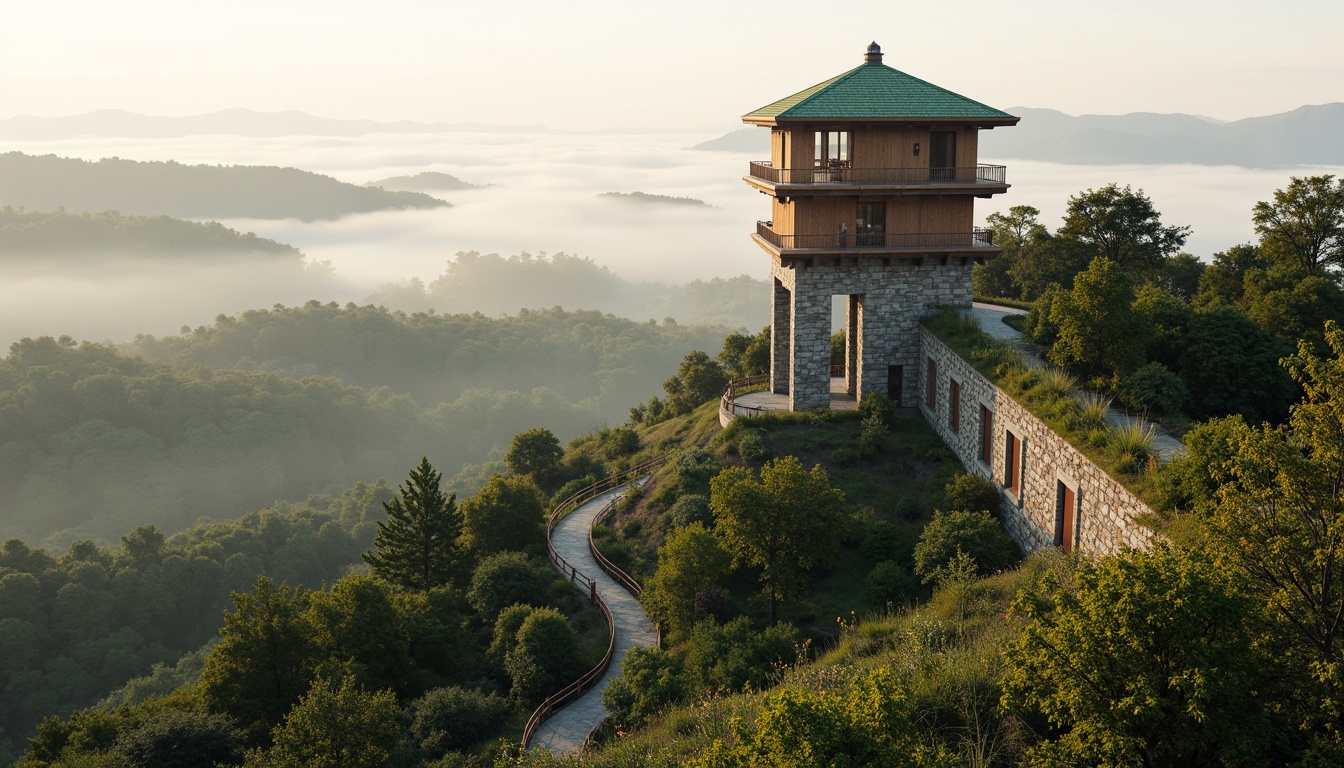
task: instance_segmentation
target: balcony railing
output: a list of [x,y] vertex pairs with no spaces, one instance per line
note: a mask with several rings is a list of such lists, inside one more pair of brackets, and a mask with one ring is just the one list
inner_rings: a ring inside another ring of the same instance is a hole
[[856,168],[843,164],[801,169],[774,168],[770,162],[749,163],[749,175],[766,181],[782,184],[973,184],[1002,185],[1006,183],[1006,167],[999,165],[984,165],[935,168]]
[[969,232],[951,233],[841,233],[814,235],[787,235],[774,232],[769,222],[757,221],[757,235],[780,250],[799,249],[844,250],[849,251],[936,248],[959,248],[988,247],[993,245],[993,230],[976,228]]

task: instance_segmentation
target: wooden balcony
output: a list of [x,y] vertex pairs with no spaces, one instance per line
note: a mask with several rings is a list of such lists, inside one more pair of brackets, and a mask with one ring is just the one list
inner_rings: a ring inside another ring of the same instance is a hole
[[972,194],[981,198],[1006,192],[1010,185],[1006,184],[1006,167],[999,165],[982,165],[939,168],[863,168],[840,164],[800,169],[775,168],[768,161],[757,161],[749,163],[749,174],[743,177],[746,182],[760,190],[774,196],[811,195],[850,195],[862,193],[939,194]]
[[993,244],[992,230],[976,228],[968,232],[950,233],[860,233],[813,235],[782,234],[775,232],[770,223],[758,221],[753,241],[785,265],[853,264],[878,258],[883,264],[900,263],[925,264],[970,264],[983,263],[998,256],[1002,250]]

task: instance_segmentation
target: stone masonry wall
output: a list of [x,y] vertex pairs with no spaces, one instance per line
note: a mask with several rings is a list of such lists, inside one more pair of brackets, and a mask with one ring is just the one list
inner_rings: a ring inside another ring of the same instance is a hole
[[[1134,522],[1136,517],[1151,510],[1123,486],[992,383],[922,326],[918,327],[921,349],[918,367],[918,399],[921,412],[968,470],[993,480],[1000,489],[1000,518],[1005,528],[1025,552],[1055,545],[1062,528],[1060,482],[1075,492],[1074,549],[1096,556],[1117,554],[1122,547],[1147,548],[1157,536]],[[1005,456],[1008,431],[1022,441],[1021,493],[1016,496],[1006,488]],[[991,458],[987,465],[981,459],[982,407],[991,412]],[[960,429],[952,429],[951,379],[960,382]],[[929,360],[934,362],[934,406],[929,407]]]
[[[792,268],[775,263],[771,273],[778,286],[787,289],[791,308],[789,330],[791,335],[788,391],[793,411],[830,407],[830,377],[831,296],[836,295],[862,296],[860,317],[850,325],[860,331],[856,348],[860,371],[856,396],[872,391],[887,393],[888,365],[904,365],[903,405],[913,406],[920,396],[915,385],[920,354],[919,318],[931,314],[935,305],[944,303],[967,307],[971,304],[970,266],[857,263],[851,261]],[[778,365],[774,375],[773,391],[780,392]],[[778,301],[774,305],[777,328],[781,319]],[[784,294],[776,287],[775,296],[782,298]]]

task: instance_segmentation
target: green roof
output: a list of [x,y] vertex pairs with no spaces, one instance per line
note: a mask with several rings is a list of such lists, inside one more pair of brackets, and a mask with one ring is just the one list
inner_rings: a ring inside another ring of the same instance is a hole
[[942,88],[880,63],[867,62],[843,74],[744,115],[743,120],[764,119],[961,119],[1005,121],[1017,121],[1016,117]]

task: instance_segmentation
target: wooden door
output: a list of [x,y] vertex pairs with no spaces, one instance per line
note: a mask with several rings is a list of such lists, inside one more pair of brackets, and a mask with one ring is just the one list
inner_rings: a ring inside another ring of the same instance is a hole
[[1061,523],[1061,538],[1060,545],[1064,552],[1071,552],[1073,548],[1075,523],[1076,495],[1075,490],[1061,483],[1061,504],[1062,508]]
[[890,400],[898,406],[902,405],[903,387],[903,366],[899,365],[888,365],[888,390],[887,395]]

